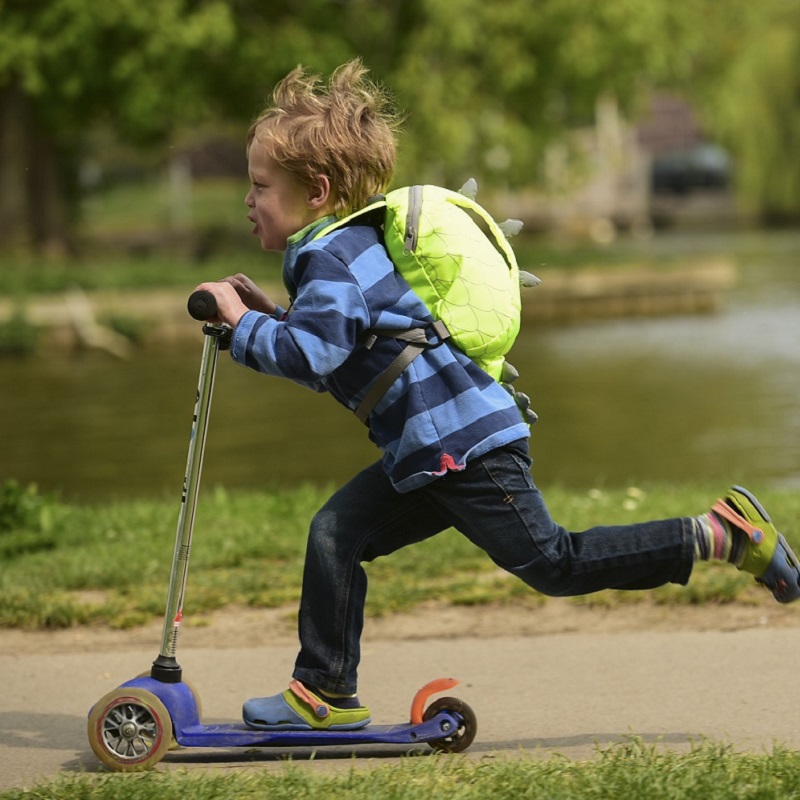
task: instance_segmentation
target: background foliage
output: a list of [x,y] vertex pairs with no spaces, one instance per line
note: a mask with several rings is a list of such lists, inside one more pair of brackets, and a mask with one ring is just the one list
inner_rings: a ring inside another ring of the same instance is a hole
[[542,155],[547,144],[592,121],[598,97],[613,95],[629,118],[635,118],[648,94],[659,87],[681,92],[695,103],[711,136],[723,140],[734,156],[742,202],[760,214],[794,218],[800,205],[800,166],[789,155],[800,134],[800,97],[797,66],[800,37],[800,0],[729,1],[611,0],[505,0],[501,5],[465,0],[123,0],[102,4],[89,0],[1,0],[0,5],[0,245],[33,243],[38,249],[62,252],[70,247],[87,161],[119,156],[118,145],[145,147],[155,162],[212,130],[241,129],[263,104],[276,80],[299,62],[325,73],[349,58],[361,56],[377,78],[387,83],[408,115],[399,180],[416,175],[450,184],[477,172],[486,183],[513,188],[540,182]]

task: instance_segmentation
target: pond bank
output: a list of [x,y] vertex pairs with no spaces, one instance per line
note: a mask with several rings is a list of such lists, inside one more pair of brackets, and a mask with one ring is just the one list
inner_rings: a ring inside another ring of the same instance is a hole
[[[737,269],[731,261],[717,258],[671,268],[637,267],[593,267],[565,270],[547,268],[537,272],[543,283],[534,289],[523,290],[523,316],[526,323],[557,323],[588,319],[704,313],[718,310],[737,281]],[[31,326],[42,350],[69,351],[91,349],[102,350],[120,358],[128,358],[136,347],[196,340],[197,325],[186,313],[186,293],[182,290],[147,289],[134,292],[127,290],[85,292],[77,288],[65,293],[22,301],[0,297],[0,328],[15,324]],[[266,288],[276,296],[284,295],[282,287]],[[0,349],[3,344],[0,330]]]
[[721,258],[695,263],[688,263],[678,268],[659,268],[648,267],[613,269],[588,268],[577,270],[544,271],[537,273],[542,279],[542,285],[523,292],[523,308],[526,321],[559,322],[587,319],[702,313],[714,311],[724,304],[727,295],[737,282],[737,269],[731,261]]

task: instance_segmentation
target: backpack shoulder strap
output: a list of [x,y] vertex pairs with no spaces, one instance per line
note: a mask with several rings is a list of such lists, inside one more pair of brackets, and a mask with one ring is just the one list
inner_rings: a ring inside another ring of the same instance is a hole
[[[415,328],[408,330],[380,329],[374,333],[397,339],[405,342],[405,346],[389,365],[376,379],[354,412],[359,421],[366,425],[370,413],[391,387],[395,381],[417,356],[425,350],[438,346],[451,336],[443,321],[437,320],[425,328]],[[435,343],[427,339],[427,328],[432,329],[439,339]]]

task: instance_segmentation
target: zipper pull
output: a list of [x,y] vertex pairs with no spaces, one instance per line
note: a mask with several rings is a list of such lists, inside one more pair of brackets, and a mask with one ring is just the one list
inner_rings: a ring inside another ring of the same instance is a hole
[[416,244],[418,239],[417,234],[417,229],[407,224],[405,232],[404,245],[404,254],[408,255],[416,249]]
[[422,204],[422,197],[423,189],[422,185],[409,186],[409,197],[404,239],[404,254],[408,255],[416,250],[418,239],[419,222]]

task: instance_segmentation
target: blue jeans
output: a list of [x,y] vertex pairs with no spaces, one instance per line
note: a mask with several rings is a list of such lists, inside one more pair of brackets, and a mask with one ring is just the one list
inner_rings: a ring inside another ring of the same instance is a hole
[[397,493],[378,462],[363,471],[330,498],[312,521],[308,541],[299,618],[300,649],[293,677],[328,692],[355,693],[368,578],[361,564],[423,540],[452,526],[465,535],[497,564],[539,592],[552,596],[582,595],[608,588],[633,590],[653,588],[669,582],[686,584],[694,564],[694,536],[691,518],[679,518],[620,526],[595,527],[581,533],[571,533],[553,521],[531,476],[527,442],[523,440],[471,460],[462,472],[452,472],[410,493]]

